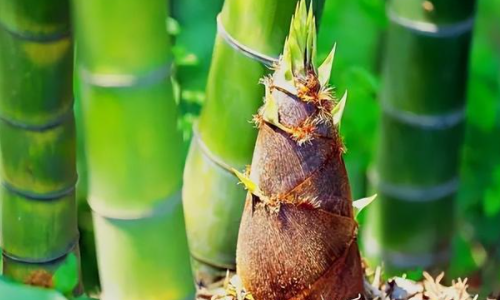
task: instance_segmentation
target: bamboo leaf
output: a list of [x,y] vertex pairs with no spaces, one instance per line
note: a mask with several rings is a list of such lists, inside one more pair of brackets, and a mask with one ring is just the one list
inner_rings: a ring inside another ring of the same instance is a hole
[[289,44],[291,56],[293,74],[302,74],[304,69],[304,54],[300,45],[299,44],[297,35],[293,32],[290,35],[289,40]]
[[301,0],[300,7],[300,17],[299,21],[300,31],[300,44],[302,49],[306,49],[307,35],[308,30],[307,23],[308,14],[306,2],[305,0]]
[[347,90],[344,95],[340,101],[333,109],[332,112],[333,124],[336,125],[340,126],[340,124],[345,106],[346,105],[347,95]]
[[309,19],[308,22],[308,27],[307,46],[306,50],[307,56],[307,64],[310,65],[314,64],[314,62],[316,55],[316,30],[315,19],[313,16],[310,21]]
[[[307,30],[306,26],[307,18],[307,10],[305,1],[301,0],[298,4],[293,18],[291,23],[293,31],[295,32],[295,36],[298,44],[301,49],[305,49],[306,47]],[[292,35],[292,29],[289,34]]]
[[307,19],[306,25],[308,29],[310,29],[312,24],[310,23],[313,22],[314,22],[313,4],[313,1],[311,1],[309,7],[309,9]]
[[299,11],[297,15],[299,19],[301,25],[306,24],[307,18],[307,9],[306,2],[305,0],[301,0],[299,6]]
[[311,1],[310,4],[308,14],[306,28],[307,26],[307,50],[306,48],[307,56],[307,64],[309,65],[313,65],[315,61],[316,53],[316,38],[317,38],[315,18],[313,10],[313,1]]
[[289,82],[293,82],[292,58],[291,53],[288,37],[287,37],[285,41],[285,45],[281,63],[280,66],[280,71],[283,75],[284,79]]
[[255,183],[248,177],[244,174],[233,168],[232,167],[232,172],[237,176],[240,181],[250,193],[262,199],[264,198],[264,195],[256,183]]
[[71,294],[74,289],[78,283],[78,261],[76,255],[71,252],[66,258],[63,264],[58,268],[54,274],[53,281],[54,279],[54,285],[55,289],[66,295]]
[[263,109],[263,114],[262,116],[265,121],[269,123],[286,132],[291,133],[292,131],[288,128],[279,122],[279,113],[278,106],[276,102],[267,88],[266,91],[266,98],[265,103]]
[[327,57],[318,69],[318,75],[321,86],[324,86],[328,84],[331,74],[334,57],[336,49],[336,43]]
[[357,216],[362,210],[373,202],[377,196],[377,194],[375,194],[375,195],[357,200],[355,201],[353,201],[353,207],[355,212],[355,216]]
[[169,35],[175,36],[179,35],[179,34],[181,30],[178,21],[171,17],[168,17],[166,20],[166,28]]
[[0,299],[25,300],[68,300],[59,293],[59,292],[52,290],[36,287],[23,285],[18,283],[9,281],[4,277],[0,276]]
[[279,122],[279,118],[278,107],[271,93],[267,87],[266,90],[266,97],[264,106],[263,111],[263,116],[264,120],[274,125],[278,124]]

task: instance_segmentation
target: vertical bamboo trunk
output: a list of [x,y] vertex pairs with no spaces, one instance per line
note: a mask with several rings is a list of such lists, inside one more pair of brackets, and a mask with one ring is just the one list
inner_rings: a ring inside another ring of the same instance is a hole
[[3,268],[4,274],[18,281],[51,287],[51,275],[70,252],[78,253],[78,236],[75,197],[75,185],[77,178],[75,156],[75,127],[73,113],[72,84],[72,43],[71,39],[68,0],[47,1],[19,0],[5,0],[0,2],[0,118],[1,154],[3,163],[1,195],[2,202],[1,233],[4,263]]
[[[213,280],[219,275],[225,276],[225,269],[235,269],[235,254],[238,230],[243,204],[244,192],[237,185],[238,180],[231,173],[230,168],[241,168],[250,163],[256,132],[249,123],[264,93],[262,86],[258,84],[259,80],[269,69],[262,62],[248,56],[231,46],[219,30],[215,44],[207,87],[207,98],[198,123],[194,127],[194,137],[191,144],[184,173],[184,182],[183,195],[188,237],[194,270],[197,280],[207,283]],[[243,45],[267,56],[277,57],[284,41],[296,0],[279,1],[275,0],[258,0],[252,1],[226,0],[219,21],[229,35]],[[315,1],[316,5],[320,6],[324,1]]]
[[93,210],[99,270],[103,293],[101,299],[139,300],[156,299],[183,299],[192,294],[193,289],[180,195],[183,165],[181,136],[177,128],[177,109],[173,94],[170,77],[171,63],[171,47],[166,28],[166,21],[168,14],[168,3],[163,0],[138,1],[130,0],[109,0],[104,3],[100,0],[73,0],[73,9],[77,34],[83,117],[85,133],[85,148],[88,161],[89,203]]
[[458,165],[464,127],[467,69],[475,0],[457,2],[450,0],[419,1],[393,0],[388,5],[390,24],[383,75],[385,83],[381,95],[382,119],[376,166],[370,178],[380,197],[371,209],[364,244],[368,257],[382,259],[389,271],[405,270],[417,267],[427,268],[446,263],[449,257],[450,240],[454,229],[454,198],[458,185]]
[[318,35],[318,51],[327,51],[333,42],[340,44],[337,54],[341,59],[335,62],[335,71],[330,82],[334,82],[337,92],[341,92],[349,88],[350,100],[343,117],[343,123],[342,132],[349,152],[344,156],[352,190],[353,198],[363,198],[367,193],[367,184],[366,171],[372,159],[377,120],[378,118],[377,89],[376,84],[379,72],[382,41],[385,24],[385,0],[373,0],[368,8],[365,1],[339,1],[335,0],[326,2],[323,14],[328,14],[330,18],[324,18],[321,25],[324,29]]
[[[96,254],[95,235],[92,219],[92,213],[87,200],[88,194],[88,186],[87,163],[86,155],[84,147],[84,130],[81,98],[80,77],[77,71],[73,75],[74,110],[76,129],[76,142],[77,144],[76,153],[78,180],[76,187],[76,197],[78,217],[78,226],[80,234],[80,250],[82,265],[82,281],[87,293],[95,292],[100,290],[99,283],[99,279]],[[74,59],[74,68],[78,71],[79,61],[77,46],[75,44]]]

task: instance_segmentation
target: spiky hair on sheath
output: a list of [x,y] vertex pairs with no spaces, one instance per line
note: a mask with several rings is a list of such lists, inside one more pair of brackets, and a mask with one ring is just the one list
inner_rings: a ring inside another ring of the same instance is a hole
[[[265,122],[287,133],[300,146],[311,143],[316,138],[330,138],[335,140],[340,153],[344,153],[345,149],[338,131],[347,97],[347,91],[339,102],[335,96],[334,90],[329,83],[336,48],[335,44],[329,54],[318,68],[315,63],[317,41],[316,22],[311,3],[308,11],[305,1],[300,1],[297,5],[295,13],[292,17],[289,34],[285,41],[283,52],[278,61],[272,67],[274,73],[265,77],[260,82],[265,85],[264,103],[253,117],[253,121],[259,130]],[[258,197],[261,202],[277,212],[281,203],[290,202],[290,199],[277,195],[267,195],[249,178],[250,168],[247,168],[244,174],[233,170],[247,190]],[[315,198],[299,199],[302,206],[319,207]]]
[[[345,104],[347,92],[339,102],[335,96],[333,88],[329,84],[332,67],[336,46],[334,45],[328,56],[318,68],[315,66],[316,54],[316,23],[311,4],[308,13],[304,0],[297,5],[296,10],[291,22],[289,35],[286,39],[283,51],[278,63],[273,66],[274,74],[268,76],[261,80],[265,87],[264,104],[253,119],[259,129],[263,120],[291,134],[292,138],[301,144],[311,141],[316,136],[321,134],[320,125],[339,125]],[[316,109],[316,113],[293,126],[280,123],[276,100],[273,96],[273,90],[278,90],[298,100],[311,105]]]

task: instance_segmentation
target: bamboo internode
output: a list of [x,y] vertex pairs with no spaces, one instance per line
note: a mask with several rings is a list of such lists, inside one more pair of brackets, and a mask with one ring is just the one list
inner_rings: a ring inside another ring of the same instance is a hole
[[[162,0],[154,0],[145,2],[114,0],[103,5],[100,0],[74,0],[73,4],[78,46],[80,89],[89,185],[88,200],[93,212],[97,257],[102,290],[101,299],[139,300],[156,299],[184,299],[192,295],[194,291],[186,239],[180,192],[182,182],[183,154],[181,132],[177,129],[178,109],[174,97],[171,79],[171,50],[170,39],[165,26],[168,15],[168,3]],[[134,22],[130,22],[130,16],[134,16]]]
[[[31,1],[1,1],[0,6],[0,123],[2,173],[1,202],[2,210],[1,245],[4,259],[3,273],[17,281],[50,287],[53,274],[71,252],[78,254],[78,236],[74,187],[77,179],[75,155],[75,127],[72,106],[72,42],[70,34],[69,6],[67,1],[58,0],[35,4]],[[47,274],[47,283],[36,280],[39,274]]]
[[366,227],[365,248],[369,257],[385,260],[388,272],[443,265],[448,261],[451,240],[454,224],[454,197],[458,189],[458,177],[459,157],[464,132],[466,85],[469,50],[474,17],[474,0],[461,1],[439,0],[430,2],[393,0],[387,5],[390,22],[385,60],[383,66],[384,85],[380,94],[382,109],[381,130],[375,167],[370,178],[380,197],[371,210]]

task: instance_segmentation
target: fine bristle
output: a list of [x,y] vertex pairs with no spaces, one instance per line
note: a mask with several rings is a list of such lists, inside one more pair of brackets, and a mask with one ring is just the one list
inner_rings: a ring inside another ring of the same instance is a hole
[[[303,134],[303,128],[285,128],[279,123],[278,110],[272,100],[272,90],[279,90],[297,98],[304,102],[313,104],[318,110],[314,121],[318,123],[339,125],[345,101],[337,102],[329,83],[335,52],[335,45],[322,64],[316,68],[316,24],[312,2],[307,10],[305,0],[301,0],[296,7],[295,13],[292,17],[289,34],[285,42],[283,52],[278,63],[274,67],[275,72],[273,76],[263,81],[266,86],[265,106],[260,110],[262,117],[255,120],[264,120],[273,125],[293,135],[301,144],[313,138],[315,134]],[[273,110],[267,113],[268,108]]]

